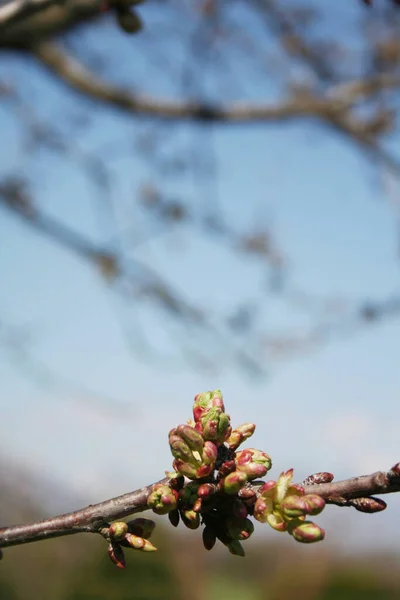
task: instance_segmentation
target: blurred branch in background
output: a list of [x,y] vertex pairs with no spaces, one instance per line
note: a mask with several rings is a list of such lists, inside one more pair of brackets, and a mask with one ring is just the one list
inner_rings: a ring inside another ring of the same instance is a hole
[[[366,298],[343,308],[339,316],[320,307],[329,304],[329,297],[319,302],[314,294],[292,288],[289,281],[290,258],[266,219],[253,229],[232,224],[235,208],[223,209],[217,195],[220,154],[211,148],[221,130],[248,127],[266,128],[296,121],[304,127],[316,126],[339,135],[370,161],[371,168],[398,178],[400,161],[394,149],[398,128],[400,72],[399,12],[395,3],[385,2],[366,10],[357,1],[335,13],[329,7],[311,1],[303,6],[271,0],[254,0],[233,5],[212,1],[187,3],[177,0],[164,4],[149,1],[137,10],[135,2],[80,0],[22,2],[15,0],[0,6],[0,48],[6,65],[10,56],[30,69],[36,62],[35,73],[22,78],[3,74],[2,97],[4,109],[14,115],[35,152],[42,149],[83,171],[94,185],[94,210],[110,215],[109,224],[124,203],[116,197],[117,176],[112,175],[111,159],[136,156],[152,171],[151,181],[139,185],[134,205],[146,214],[147,233],[143,227],[126,244],[122,230],[113,231],[112,242],[95,243],[83,233],[46,213],[36,190],[34,170],[23,168],[22,156],[17,168],[0,175],[0,206],[38,232],[96,267],[109,285],[131,305],[147,301],[152,309],[166,314],[166,322],[180,323],[194,341],[200,333],[208,335],[206,352],[200,342],[189,347],[186,335],[172,336],[186,358],[215,371],[222,358],[208,355],[215,340],[232,361],[251,373],[263,374],[273,361],[319,347],[337,333],[346,335],[366,324],[399,315],[399,300],[395,295],[375,300]],[[259,266],[273,281],[284,306],[295,305],[301,295],[315,320],[306,330],[292,335],[271,333],[257,317],[265,308],[267,294],[255,292],[253,300],[241,301],[227,313],[212,306],[195,302],[168,276],[132,254],[139,246],[161,232],[189,231],[209,241],[217,241]],[[83,128],[76,134],[61,129],[66,117],[60,104],[59,114],[40,115],[40,99],[31,103],[27,86],[41,80],[50,72],[49,86],[63,85],[73,110],[90,120],[93,112],[103,118],[112,110],[125,122],[149,126],[147,150],[134,145],[126,134],[106,149],[101,145],[84,152],[79,141]],[[134,45],[128,45],[123,33],[107,17],[127,10],[140,12],[145,24],[143,37],[136,35]],[[166,155],[159,140],[164,136],[172,147],[183,126],[189,137],[186,146]],[[193,173],[194,196],[182,190],[171,196],[168,188],[179,186],[189,172]],[[138,57],[151,69],[144,76],[137,67]],[[256,81],[258,93],[246,93],[246,85]],[[246,191],[246,201],[252,206],[251,188]]]

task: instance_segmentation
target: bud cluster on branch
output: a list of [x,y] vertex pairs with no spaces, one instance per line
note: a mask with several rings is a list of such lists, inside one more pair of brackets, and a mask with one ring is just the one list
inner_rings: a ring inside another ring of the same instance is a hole
[[253,448],[238,449],[255,432],[255,424],[246,423],[232,429],[229,416],[226,412],[221,392],[217,390],[196,395],[194,400],[193,419],[172,429],[169,433],[169,443],[173,459],[173,470],[166,472],[167,477],[154,484],[76,511],[37,522],[0,528],[0,548],[76,533],[99,533],[107,541],[109,557],[118,568],[125,568],[124,550],[131,549],[151,553],[157,549],[149,540],[155,526],[154,521],[144,518],[122,521],[124,517],[149,509],[159,515],[167,515],[174,528],[181,522],[190,529],[202,528],[203,546],[210,551],[218,539],[233,555],[244,556],[243,542],[254,533],[253,519],[267,524],[276,531],[288,533],[295,540],[304,544],[324,540],[325,531],[310,519],[320,514],[326,504],[353,507],[360,512],[375,513],[386,509],[386,503],[372,494],[386,494],[400,491],[400,462],[396,463],[391,469],[336,482],[330,472],[320,472],[309,476],[300,484],[293,482],[293,469],[282,472],[276,480],[262,481],[272,466],[271,458],[266,452]]
[[[266,452],[253,448],[238,450],[239,446],[255,432],[255,424],[245,423],[232,430],[230,416],[226,413],[221,390],[197,394],[194,400],[193,419],[171,430],[169,434],[169,444],[174,459],[172,472],[166,472],[170,482],[156,485],[148,499],[148,506],[157,514],[168,514],[170,522],[176,527],[181,520],[189,529],[196,529],[203,524],[203,542],[206,549],[210,551],[218,538],[233,555],[245,556],[241,542],[249,538],[255,528],[249,517],[254,517],[257,521],[268,524],[277,531],[287,532],[297,541],[307,543],[319,541],[324,538],[324,530],[306,517],[318,515],[325,507],[325,500],[315,493],[305,494],[303,486],[292,483],[293,469],[281,473],[277,481],[255,482],[265,476],[272,466],[271,458]],[[191,480],[185,485],[185,478]]]

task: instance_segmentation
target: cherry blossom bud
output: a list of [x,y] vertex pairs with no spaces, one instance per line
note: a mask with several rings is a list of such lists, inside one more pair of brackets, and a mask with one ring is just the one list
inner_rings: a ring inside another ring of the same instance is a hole
[[127,533],[125,537],[125,541],[126,541],[128,545],[134,549],[146,552],[150,552],[157,551],[157,548],[148,540],[140,537],[133,534]]
[[229,437],[226,441],[226,443],[231,449],[235,450],[247,439],[252,436],[255,430],[256,426],[255,424],[245,423],[233,429]]
[[153,486],[153,490],[149,496],[147,501],[148,507],[152,509],[156,514],[163,515],[168,513],[168,512],[177,508],[178,494],[176,491],[171,489],[168,485],[161,484],[157,484]]
[[205,440],[211,441],[221,445],[229,436],[231,432],[230,417],[219,408],[214,406],[204,413],[197,425],[197,429],[201,430],[202,435]]
[[117,541],[123,540],[125,537],[125,535],[128,531],[128,526],[126,522],[115,522],[110,525],[109,530],[109,534],[111,539]]
[[386,503],[381,499],[373,497],[367,497],[363,498],[357,498],[349,500],[349,504],[357,510],[361,512],[368,513],[372,513],[379,512],[383,510],[387,507]]
[[308,509],[307,514],[314,516],[320,514],[325,507],[325,501],[322,497],[317,494],[308,494],[303,497],[306,502]]
[[198,489],[198,497],[203,498],[208,498],[216,493],[216,488],[215,484],[207,483],[203,484],[201,484]]
[[293,536],[296,541],[303,543],[312,543],[323,540],[325,535],[325,531],[313,522],[307,521],[295,521],[293,524],[289,525],[289,533]]
[[304,485],[315,485],[325,483],[329,483],[334,479],[334,475],[328,472],[317,472],[307,477],[304,481]]
[[193,530],[198,528],[200,524],[200,515],[192,510],[184,510],[186,511],[181,511],[181,518],[183,522],[186,527]]
[[237,470],[245,472],[247,476],[248,481],[255,479],[264,477],[272,465],[271,458],[264,452],[251,448],[240,451],[237,453],[235,461],[236,462]]
[[260,495],[257,499],[254,508],[253,514],[254,518],[260,522],[264,523],[268,521],[268,516],[273,513],[274,507],[272,499],[264,496],[265,495]]
[[289,495],[284,498],[280,504],[280,509],[283,515],[289,518],[297,518],[301,516],[312,515],[317,515],[325,508],[325,500],[316,494],[309,494],[304,496],[294,495]]
[[220,408],[223,413],[225,409],[222,397],[222,394],[220,390],[211,391],[202,393],[195,396],[193,408],[193,414],[195,422],[198,422],[205,413],[206,412],[213,407]]
[[284,517],[293,518],[297,518],[306,515],[308,512],[308,507],[304,496],[290,495],[284,498],[280,504],[280,510]]
[[247,477],[245,473],[241,471],[234,471],[234,472],[229,474],[229,475],[219,482],[219,486],[224,492],[228,494],[233,495],[237,494],[240,489],[246,485],[247,481]]

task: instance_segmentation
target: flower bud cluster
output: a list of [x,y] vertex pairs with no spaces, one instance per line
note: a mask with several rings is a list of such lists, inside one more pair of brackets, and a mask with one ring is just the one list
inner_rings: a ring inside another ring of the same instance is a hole
[[282,473],[278,480],[265,483],[260,491],[259,482],[255,486],[255,481],[264,477],[271,468],[272,462],[269,454],[254,448],[238,449],[240,445],[254,433],[255,425],[247,422],[232,430],[220,389],[196,395],[193,406],[193,419],[169,431],[169,443],[173,457],[173,471],[168,473],[169,482],[155,485],[148,499],[148,505],[157,515],[167,514],[172,525],[176,527],[181,522],[190,529],[196,529],[203,525],[203,544],[209,551],[219,539],[232,554],[243,556],[244,551],[241,543],[250,537],[254,529],[253,522],[248,518],[253,516],[259,521],[268,523],[276,530],[289,532],[297,541],[311,542],[323,539],[324,531],[305,518],[310,515],[317,515],[324,507],[325,501],[316,494],[305,495],[303,487],[291,483],[293,470]]
[[303,543],[310,543],[322,540],[325,534],[324,530],[311,521],[306,520],[306,516],[313,516],[319,514],[325,506],[324,498],[316,494],[304,494],[304,487],[291,483],[294,471],[291,469],[282,473],[277,481],[268,481],[261,489],[254,507],[254,518],[262,523],[267,522],[275,531],[288,532],[296,540]]
[[138,518],[127,522],[121,521],[112,523],[108,528],[105,534],[108,540],[108,553],[111,560],[117,567],[121,569],[125,567],[125,559],[123,547],[148,552],[156,551],[157,549],[149,540],[150,537],[155,527],[154,521],[143,518]]
[[[177,526],[180,521],[188,528],[195,529],[204,524],[203,542],[206,549],[212,549],[217,539],[227,546],[230,552],[237,555],[244,555],[241,542],[249,538],[254,528],[253,523],[248,518],[252,513],[257,494],[249,487],[249,482],[266,475],[272,464],[269,456],[265,453],[253,448],[235,452],[237,448],[255,432],[255,424],[246,423],[232,430],[229,416],[225,411],[223,399],[220,389],[196,395],[194,400],[192,420],[171,430],[169,434],[169,442],[173,458],[173,472],[167,474],[170,480],[168,485],[155,485],[148,499],[148,506],[158,514],[168,514],[171,524]],[[192,480],[185,485],[185,477]]]

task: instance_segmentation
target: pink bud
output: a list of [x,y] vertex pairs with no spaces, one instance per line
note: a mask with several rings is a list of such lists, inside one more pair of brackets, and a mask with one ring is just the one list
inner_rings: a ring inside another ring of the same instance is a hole
[[224,492],[228,494],[233,495],[237,494],[240,489],[247,483],[247,478],[246,474],[240,471],[235,471],[228,475],[222,480],[221,480],[219,484],[222,488]]
[[181,517],[183,522],[186,527],[193,530],[198,528],[200,524],[200,515],[192,510],[187,510],[185,511],[181,511]]
[[127,523],[123,522],[115,522],[110,525],[109,529],[109,533],[110,537],[114,540],[119,541],[125,538],[125,535],[128,531],[128,527]]
[[157,548],[148,540],[132,534],[127,533],[125,537],[125,541],[134,549],[146,552],[150,552],[157,551]]
[[260,522],[264,523],[268,521],[268,517],[273,511],[273,502],[271,498],[267,498],[263,495],[258,497],[256,502],[254,506],[254,510],[253,514],[254,518]]
[[303,543],[312,543],[323,540],[325,535],[325,531],[313,522],[307,521],[302,521],[304,522],[299,522],[296,526],[292,527],[289,526],[289,533],[293,536],[296,541]]
[[215,494],[216,490],[216,486],[210,483],[206,483],[199,486],[198,491],[198,496],[201,498],[205,498],[209,497],[214,494]]
[[320,496],[316,494],[308,494],[302,497],[305,501],[308,509],[307,514],[314,516],[322,512],[325,506],[325,500]]
[[328,472],[317,472],[307,477],[304,482],[304,485],[311,485],[318,484],[329,483],[334,479],[334,475]]
[[385,502],[381,499],[373,497],[366,497],[364,498],[357,498],[349,500],[349,504],[357,510],[361,512],[368,513],[373,513],[383,511],[387,506]]

